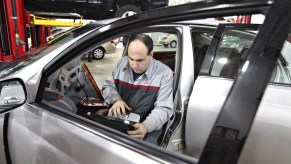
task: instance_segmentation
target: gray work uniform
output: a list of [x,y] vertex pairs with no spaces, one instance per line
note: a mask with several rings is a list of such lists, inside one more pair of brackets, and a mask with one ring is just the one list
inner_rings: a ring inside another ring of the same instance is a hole
[[103,88],[103,93],[105,100],[107,104],[111,105],[120,98],[127,103],[127,105],[133,109],[133,112],[140,114],[142,117],[142,121],[147,125],[149,134],[144,138],[153,138],[157,140],[162,132],[162,128],[163,124],[167,122],[173,113],[173,73],[171,69],[167,66],[160,62],[154,59],[152,60],[148,69],[146,72],[134,81],[133,76],[132,70],[129,65],[128,56],[121,58],[114,69],[109,79],[105,81]]

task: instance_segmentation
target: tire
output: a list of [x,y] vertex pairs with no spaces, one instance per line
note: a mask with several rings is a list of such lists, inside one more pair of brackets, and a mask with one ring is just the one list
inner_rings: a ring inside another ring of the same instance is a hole
[[170,47],[175,48],[176,48],[177,44],[177,42],[175,41],[171,41],[170,43]]
[[99,60],[103,59],[105,55],[105,50],[101,47],[96,48],[95,50],[93,50],[92,54],[92,58],[98,60]]
[[125,17],[129,16],[139,13],[143,12],[137,7],[132,5],[127,5],[125,6],[124,6],[117,10],[116,14],[115,12],[115,17]]
[[168,47],[168,44],[163,44],[164,47]]

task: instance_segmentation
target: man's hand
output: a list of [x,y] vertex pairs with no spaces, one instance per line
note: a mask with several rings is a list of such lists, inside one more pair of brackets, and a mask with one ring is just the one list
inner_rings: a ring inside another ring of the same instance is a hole
[[109,110],[108,115],[109,116],[116,116],[121,117],[121,115],[126,113],[126,110],[129,111],[133,110],[129,107],[127,105],[124,101],[120,99],[121,100],[117,100],[112,106]]
[[147,125],[143,123],[137,123],[132,126],[136,129],[135,130],[129,131],[127,131],[128,134],[134,137],[139,139],[143,139],[147,133],[148,131]]

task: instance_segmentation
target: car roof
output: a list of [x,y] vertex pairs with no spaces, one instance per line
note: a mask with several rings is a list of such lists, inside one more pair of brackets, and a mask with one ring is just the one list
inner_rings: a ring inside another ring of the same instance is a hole
[[92,21],[88,24],[92,23],[90,24],[95,24],[96,26],[105,25],[116,21],[122,19],[121,17],[118,17],[114,18],[100,20],[95,21],[97,20],[90,20]]
[[216,20],[213,18],[207,18],[205,19],[201,19],[197,20],[185,21],[177,22],[175,23],[184,24],[200,24],[212,26],[217,26],[221,23],[233,23],[231,22]]

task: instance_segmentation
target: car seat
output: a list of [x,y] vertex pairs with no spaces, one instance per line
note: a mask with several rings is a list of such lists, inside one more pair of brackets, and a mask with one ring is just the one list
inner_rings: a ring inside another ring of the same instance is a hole
[[75,103],[70,95],[74,95],[76,93],[70,93],[70,91],[75,89],[71,89],[76,85],[78,85],[78,73],[80,68],[80,64],[81,62],[79,58],[76,58],[76,59],[70,62],[49,76],[48,79],[47,83],[50,84],[45,89],[44,95],[43,102],[50,106],[54,107],[52,108],[57,108],[61,110],[65,110],[73,113],[77,113],[76,101]]
[[221,71],[220,76],[231,78],[234,78],[237,74],[241,68],[245,60],[248,50],[248,48],[244,48],[240,53],[236,51],[233,49],[228,57],[228,61],[223,67]]
[[65,66],[61,68],[60,73],[58,79],[60,83],[61,87],[61,91],[64,93],[69,92],[65,89],[68,88],[76,83],[78,79],[78,75],[80,70],[81,64],[81,62],[79,58],[76,59],[69,63]]
[[60,110],[63,110],[68,111],[73,113],[77,113],[77,108],[74,102],[66,95],[62,94],[63,93],[56,91],[58,90],[53,90],[49,88],[45,88],[44,96],[43,101],[47,105],[51,107],[56,108]]
[[166,54],[160,54],[154,53],[153,58],[161,62],[166,65],[174,72],[175,70],[176,54],[171,52],[170,52]]

